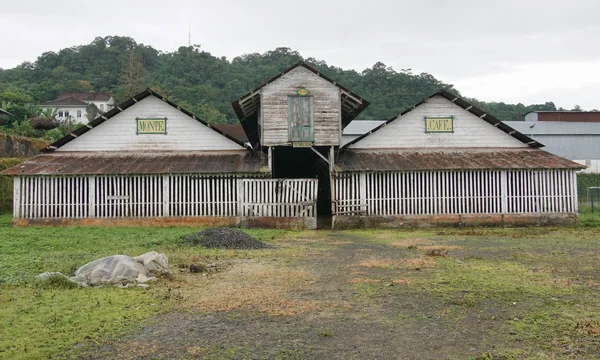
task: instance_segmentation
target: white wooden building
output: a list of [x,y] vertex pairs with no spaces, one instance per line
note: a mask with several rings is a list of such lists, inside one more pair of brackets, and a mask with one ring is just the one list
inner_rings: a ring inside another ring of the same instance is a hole
[[1,173],[14,176],[14,222],[18,225],[38,224],[59,225],[211,225],[316,228],[318,215],[329,221],[327,227],[477,225],[573,223],[577,219],[576,172],[583,166],[539,149],[542,145],[450,93],[441,90],[391,120],[346,143],[342,139],[343,129],[369,105],[367,101],[301,61],[239,98],[232,104],[246,135],[246,142],[210,125],[149,89],[137,95],[46,148],[42,154]]
[[449,92],[440,91],[396,117],[344,146],[336,162],[334,201],[334,227],[379,226],[401,227],[406,226],[458,225],[571,223],[577,219],[576,171],[582,169],[581,165],[541,150],[542,144],[518,132],[502,122]]
[[18,225],[159,225],[204,225],[298,227],[314,228],[316,224],[316,197],[317,181],[313,179],[270,180],[271,172],[266,155],[251,149],[243,143],[215,128],[149,89],[117,106],[110,111],[44,149],[43,153],[3,172],[14,177],[14,222]]

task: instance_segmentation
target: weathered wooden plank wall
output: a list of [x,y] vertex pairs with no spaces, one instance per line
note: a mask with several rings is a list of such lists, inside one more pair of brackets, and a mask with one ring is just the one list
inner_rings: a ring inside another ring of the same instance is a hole
[[313,98],[314,122],[314,146],[339,146],[341,142],[341,94],[339,88],[305,68],[300,66],[282,76],[272,83],[265,86],[261,91],[261,109],[260,113],[262,134],[261,141],[262,146],[278,146],[291,144],[289,131],[288,114],[288,96],[295,96],[298,89],[307,88]]
[[365,216],[457,214],[549,213],[577,213],[576,178],[575,172],[570,170],[489,170],[487,171],[427,171],[372,173],[344,173],[336,175],[336,184],[334,196],[336,215],[360,215]]

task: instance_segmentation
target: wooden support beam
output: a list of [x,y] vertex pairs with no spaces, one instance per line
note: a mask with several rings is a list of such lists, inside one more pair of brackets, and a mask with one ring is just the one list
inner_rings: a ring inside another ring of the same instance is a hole
[[363,103],[362,99],[360,99],[354,96],[348,92],[343,90],[342,89],[342,94],[343,94],[349,98],[350,98],[356,102],[356,103],[361,104]]
[[273,174],[273,154],[272,147],[268,147],[268,167],[271,174]]
[[330,164],[329,160],[324,156],[317,150],[313,147],[310,147],[311,150],[321,158],[329,164]]

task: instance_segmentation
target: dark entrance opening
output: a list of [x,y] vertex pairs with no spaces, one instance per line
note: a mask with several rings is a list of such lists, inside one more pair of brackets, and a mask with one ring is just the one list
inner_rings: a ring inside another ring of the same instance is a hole
[[[273,147],[272,159],[273,161],[273,178],[318,178],[317,212],[318,220],[318,227],[324,226],[330,228],[332,211],[331,206],[331,192],[329,170],[329,165],[309,148],[277,147]],[[329,147],[320,148],[316,148],[323,156],[328,157]],[[327,218],[329,221],[327,225]]]

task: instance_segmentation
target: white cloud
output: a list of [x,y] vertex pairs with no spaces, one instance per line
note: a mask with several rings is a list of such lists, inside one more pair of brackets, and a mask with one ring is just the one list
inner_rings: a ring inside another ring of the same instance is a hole
[[[585,79],[599,74],[594,70],[600,58],[600,47],[596,46],[600,31],[597,15],[600,11],[600,0],[455,0],[450,2],[443,0],[345,0],[324,0],[302,7],[297,1],[274,0],[220,0],[183,0],[171,3],[157,0],[105,0],[102,4],[70,0],[33,0],[28,2],[14,1],[4,4],[0,16],[0,33],[4,34],[1,42],[0,67],[11,68],[25,61],[33,61],[45,51],[57,51],[66,47],[90,43],[95,37],[112,35],[127,36],[163,51],[173,51],[188,42],[188,28],[192,33],[192,42],[215,55],[230,58],[247,53],[263,52],[282,46],[298,50],[306,57],[314,57],[336,66],[360,71],[380,61],[397,69],[412,68],[414,72],[428,72],[447,82],[455,83],[458,89],[469,96],[488,100],[529,102],[552,101],[567,107],[577,103],[586,108],[600,108],[600,100],[590,97],[590,93],[600,93],[600,84]],[[572,65],[590,71],[586,74],[572,69]]]
[[533,103],[543,103],[549,101],[554,101],[556,105],[569,109],[577,104],[586,109],[600,109],[600,97],[598,93],[600,86],[600,59],[595,61],[575,62],[564,62],[524,65],[493,74],[466,78],[456,78],[452,80],[463,95],[477,98],[481,100],[511,103],[521,102],[526,104]]

